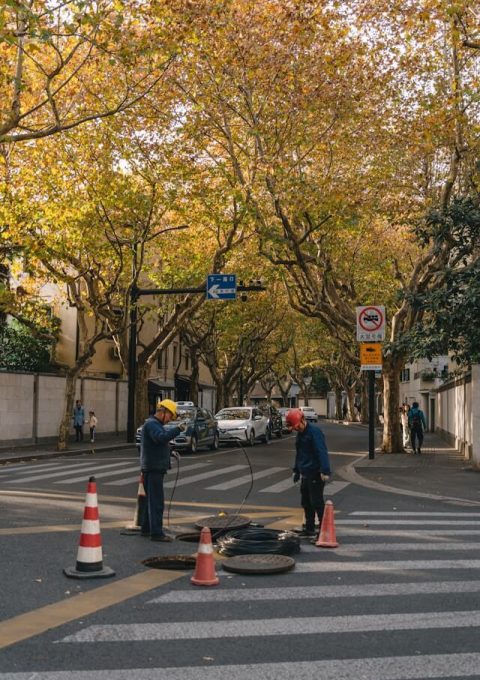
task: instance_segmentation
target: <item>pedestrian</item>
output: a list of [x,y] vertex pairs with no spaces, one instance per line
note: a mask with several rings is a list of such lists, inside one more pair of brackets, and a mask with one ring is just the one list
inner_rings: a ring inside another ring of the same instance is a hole
[[98,423],[98,420],[93,410],[92,409],[89,413],[88,423],[90,432],[90,441],[92,444],[95,440],[95,437],[96,427]]
[[426,428],[426,421],[424,413],[419,407],[418,402],[413,402],[412,406],[408,414],[408,422],[410,429],[411,439],[411,443],[413,454],[421,454],[421,449],[424,437],[424,431]]
[[142,521],[141,532],[142,536],[150,536],[151,541],[171,542],[172,538],[165,533],[163,527],[164,499],[164,476],[171,467],[169,442],[186,429],[186,423],[180,423],[176,426],[166,428],[165,426],[177,417],[176,403],[169,399],[164,399],[159,404],[154,415],[146,420],[142,428],[140,454],[141,470],[143,474],[147,510]]
[[317,515],[320,527],[325,506],[323,493],[325,484],[331,476],[331,471],[328,452],[323,432],[319,427],[305,420],[303,412],[299,409],[291,409],[286,416],[286,423],[289,428],[297,432],[296,443],[296,455],[293,470],[293,482],[301,481],[300,489],[301,497],[301,504],[304,510],[305,522],[303,531],[299,532],[299,536],[315,537],[315,515]]
[[408,445],[410,438],[410,432],[408,420],[408,413],[410,408],[408,404],[403,404],[400,408],[400,416],[402,431],[402,438],[403,446],[405,449]]
[[85,412],[81,402],[81,400],[77,400],[74,408],[73,415],[73,423],[76,435],[76,442],[83,441],[83,428],[85,421]]

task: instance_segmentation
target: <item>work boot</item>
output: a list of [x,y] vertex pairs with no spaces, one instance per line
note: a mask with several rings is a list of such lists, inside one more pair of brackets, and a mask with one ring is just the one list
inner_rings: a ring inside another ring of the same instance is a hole
[[312,530],[304,529],[296,534],[298,535],[296,536],[303,537],[309,537],[309,538],[317,536],[315,530]]
[[421,449],[419,447],[417,450],[418,455],[422,454],[421,453]]
[[156,542],[172,542],[173,540],[171,537],[165,534],[161,534],[163,535],[151,535],[150,540]]

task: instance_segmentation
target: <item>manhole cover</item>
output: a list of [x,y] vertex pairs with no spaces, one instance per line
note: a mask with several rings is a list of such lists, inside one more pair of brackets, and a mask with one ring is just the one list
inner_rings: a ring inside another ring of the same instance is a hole
[[161,556],[148,558],[142,561],[142,564],[150,568],[161,569],[183,570],[188,569],[194,569],[196,564],[196,559],[194,556],[186,555],[172,555],[168,556]]
[[250,523],[250,517],[239,515],[231,515],[225,514],[223,515],[216,515],[204,518],[195,523],[195,526],[200,529],[207,526],[212,531],[216,531],[228,529],[238,529],[247,527]]
[[295,567],[295,560],[289,556],[266,554],[267,555],[254,554],[249,555],[240,555],[232,557],[222,562],[222,567],[225,571],[243,574],[274,574],[287,572]]
[[200,539],[200,532],[190,532],[188,533],[182,533],[178,534],[175,536],[175,540],[179,540],[181,541],[194,543],[198,544]]

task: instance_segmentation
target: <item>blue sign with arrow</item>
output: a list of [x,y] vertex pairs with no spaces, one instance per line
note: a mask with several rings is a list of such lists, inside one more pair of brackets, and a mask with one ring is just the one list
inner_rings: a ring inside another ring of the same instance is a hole
[[234,274],[214,274],[212,275],[208,275],[206,289],[206,299],[220,299],[224,300],[229,299],[235,299],[237,290],[236,275]]

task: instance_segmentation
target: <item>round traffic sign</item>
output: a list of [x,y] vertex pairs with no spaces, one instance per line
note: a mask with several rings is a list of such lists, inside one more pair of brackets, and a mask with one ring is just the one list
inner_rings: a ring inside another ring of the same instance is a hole
[[364,331],[369,332],[373,332],[377,331],[383,327],[384,321],[384,317],[381,309],[377,307],[372,306],[368,307],[365,307],[361,312],[358,318],[359,324]]

